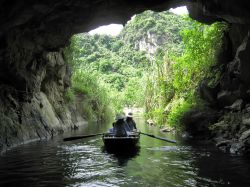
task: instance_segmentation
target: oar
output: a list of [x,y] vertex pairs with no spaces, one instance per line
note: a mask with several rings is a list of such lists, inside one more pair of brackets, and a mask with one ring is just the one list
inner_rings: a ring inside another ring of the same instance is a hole
[[103,135],[103,133],[100,133],[96,134],[92,134],[88,135],[76,136],[64,138],[63,141],[69,141],[73,140],[86,138],[100,135]]
[[172,143],[176,143],[176,141],[175,140],[171,140],[166,138],[159,137],[152,134],[149,134],[141,132],[139,133],[153,138],[154,138],[165,141]]

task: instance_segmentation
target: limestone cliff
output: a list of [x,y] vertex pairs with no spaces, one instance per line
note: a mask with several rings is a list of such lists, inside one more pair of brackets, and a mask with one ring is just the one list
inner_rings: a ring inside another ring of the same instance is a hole
[[180,31],[190,26],[189,22],[182,16],[174,14],[169,11],[157,12],[150,11],[146,11],[138,15],[133,16],[131,20],[126,24],[119,37],[125,42],[136,50],[144,51],[149,58],[154,58],[155,54],[158,49],[162,49],[170,51],[174,51],[177,54],[182,54],[184,47],[182,41],[181,34],[180,36]]
[[161,46],[163,43],[162,38],[158,37],[156,34],[148,32],[147,35],[147,37],[143,38],[140,40],[135,48],[141,50],[139,51],[144,51],[148,54],[150,55],[148,56],[153,56],[156,52],[159,46]]

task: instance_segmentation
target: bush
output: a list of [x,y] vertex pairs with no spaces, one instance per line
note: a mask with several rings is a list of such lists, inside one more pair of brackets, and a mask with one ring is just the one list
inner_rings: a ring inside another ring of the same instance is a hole
[[[158,51],[154,65],[152,69],[151,78],[148,79],[146,106],[146,110],[149,116],[157,121],[162,125],[166,124],[181,130],[181,117],[200,101],[198,97],[194,95],[195,91],[201,80],[206,79],[210,79],[210,83],[214,85],[219,80],[220,72],[215,72],[211,73],[211,67],[217,63],[216,58],[220,48],[223,32],[227,29],[227,25],[224,23],[215,23],[211,25],[205,25],[187,18],[190,24],[189,27],[181,31],[181,35],[183,39],[184,48],[184,53],[179,57],[175,50],[171,51],[163,48]],[[169,103],[172,107],[168,114],[163,115],[164,109]],[[167,120],[162,119],[164,116]]]
[[75,101],[75,95],[72,89],[70,88],[65,92],[64,97],[66,102],[69,103],[74,103]]
[[79,70],[74,72],[72,79],[72,89],[73,89],[75,93],[77,93],[83,97],[82,108],[82,110],[85,116],[88,120],[100,121],[107,120],[110,116],[110,109],[109,104],[110,98],[107,93],[108,93],[104,85],[100,83],[98,79],[94,74],[89,74],[88,72],[81,70]]
[[177,129],[178,130],[180,130],[182,126],[181,123],[182,116],[187,112],[195,105],[194,98],[190,98],[185,100],[186,99],[180,98],[178,99],[174,99],[174,101],[172,103],[172,107],[167,117],[167,121],[168,125]]

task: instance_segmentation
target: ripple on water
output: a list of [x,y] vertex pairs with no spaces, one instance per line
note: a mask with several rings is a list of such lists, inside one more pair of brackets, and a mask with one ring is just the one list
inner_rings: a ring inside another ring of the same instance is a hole
[[173,152],[177,153],[179,152],[183,152],[181,153],[185,152],[189,152],[193,149],[192,148],[191,146],[160,146],[162,147],[157,147],[147,148],[148,150],[157,151]]
[[57,146],[63,150],[59,151],[59,153],[65,152],[74,153],[93,153],[98,150],[101,149],[96,147],[97,146],[87,145],[79,145],[75,144],[77,145],[69,145],[69,146],[67,145]]
[[73,187],[90,186],[128,186],[164,186],[171,187],[176,186],[180,187],[209,186],[249,186],[249,170],[250,172],[249,162],[236,157],[225,156],[225,154],[218,154],[211,149],[194,146],[194,147],[177,144],[166,146],[171,144],[162,144],[159,142],[144,141],[142,136],[140,150],[135,156],[110,154],[102,150],[100,139],[91,138],[84,141],[60,142],[61,145],[52,141],[52,143],[37,143],[24,146],[11,151],[4,156],[0,157],[0,186],[68,186]]
[[[59,154],[61,154],[67,158],[67,161],[70,161],[71,172],[67,173],[68,177],[67,178],[68,181],[75,181],[73,186],[117,186],[118,182],[121,184],[124,181],[121,179],[122,169],[118,167],[113,167],[112,164],[114,161],[112,155],[106,154],[102,151],[100,147],[98,147],[91,145],[87,145],[78,144],[69,146],[66,145],[60,146],[60,150]],[[116,173],[120,173],[119,178],[113,177],[118,174]],[[68,158],[73,158],[69,160]],[[74,169],[71,168],[74,167]]]

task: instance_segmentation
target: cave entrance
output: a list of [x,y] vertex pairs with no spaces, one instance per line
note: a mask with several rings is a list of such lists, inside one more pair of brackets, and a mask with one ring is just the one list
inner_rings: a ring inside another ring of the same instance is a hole
[[215,68],[212,74],[210,68],[216,66],[218,52],[222,44],[223,32],[227,28],[225,23],[215,23],[211,25],[202,24],[189,18],[186,7],[180,7],[161,12],[146,11],[140,14],[134,15],[124,26],[112,24],[107,26],[102,26],[89,32],[75,35],[71,38],[71,45],[64,51],[68,61],[73,68],[72,87],[68,90],[67,95],[68,101],[74,101],[75,94],[84,98],[84,107],[88,110],[84,111],[86,117],[95,116],[95,119],[104,119],[108,114],[121,113],[124,107],[140,107],[145,108],[146,117],[153,123],[161,125],[168,125],[174,128],[180,128],[180,121],[182,116],[198,102],[197,88],[201,81],[206,79],[206,85],[212,88],[216,87],[220,74],[220,70]]
[[[176,1],[166,0],[121,1],[113,0],[83,1],[52,1],[25,1],[21,3],[17,1],[5,1],[1,3],[0,38],[0,108],[1,112],[0,151],[31,140],[46,138],[77,127],[82,115],[78,115],[75,105],[66,105],[64,101],[81,105],[83,117],[94,116],[95,119],[104,119],[107,114],[121,111],[124,105],[133,106],[144,106],[147,112],[147,117],[152,119],[156,124],[170,124],[177,129],[181,117],[191,108],[197,104],[197,95],[207,103],[207,107],[189,113],[188,123],[197,134],[213,129],[215,134],[223,133],[222,141],[217,144],[227,149],[231,148],[235,153],[235,146],[241,151],[247,152],[249,147],[250,101],[249,24],[249,3],[245,1],[205,1],[201,0],[193,1],[180,0]],[[125,23],[133,14],[138,14],[124,27],[120,38],[101,35],[76,35],[71,39],[72,45],[62,52],[69,39],[74,33],[87,32],[99,24],[118,23]],[[190,17],[205,23],[212,23],[216,21],[225,21],[230,24],[227,32],[227,25],[222,23],[216,23],[212,25],[203,25],[187,18],[184,22],[169,13],[163,12],[158,14],[150,11],[140,14],[143,10],[150,10],[161,11],[185,4],[189,7]],[[70,68],[65,62],[65,57],[73,69],[72,81]],[[166,22],[161,18],[165,16],[173,17]],[[218,64],[213,64],[219,56]],[[182,32],[180,27],[186,24]],[[165,40],[169,41],[165,47]],[[167,34],[161,34],[167,30]]]

